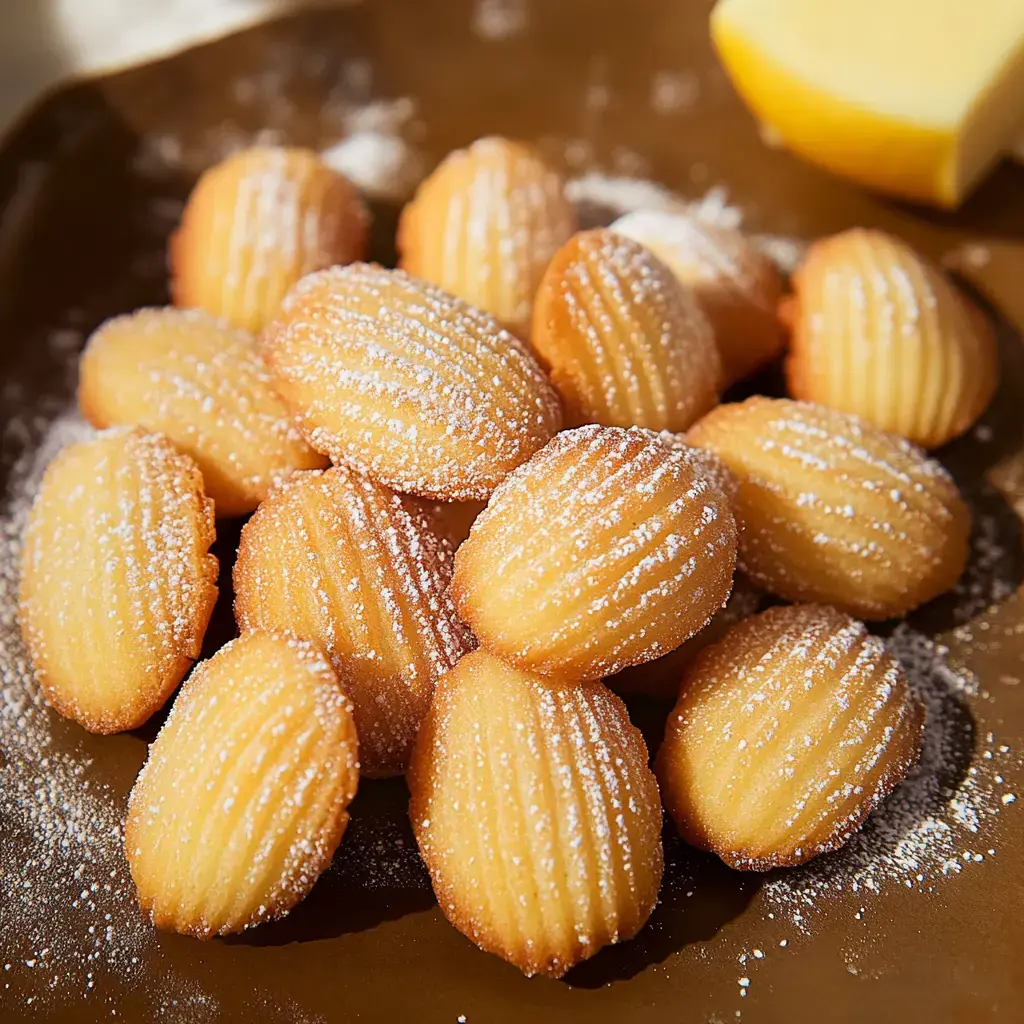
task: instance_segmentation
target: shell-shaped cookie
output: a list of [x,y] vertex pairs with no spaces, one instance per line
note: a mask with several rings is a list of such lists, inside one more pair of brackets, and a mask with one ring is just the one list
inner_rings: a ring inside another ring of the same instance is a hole
[[528,338],[534,298],[542,276],[555,251],[576,231],[574,208],[565,197],[563,178],[529,147],[498,137],[487,137],[449,155],[420,186],[412,202],[405,207],[399,224],[398,245],[403,270],[433,283],[489,313],[518,337]]
[[793,277],[795,296],[783,307],[793,331],[786,369],[790,393],[795,397],[859,415],[878,427],[930,448],[940,446],[967,430],[988,406],[998,382],[999,364],[994,334],[982,316],[975,314],[945,275],[902,241],[882,232],[854,229],[813,244]]
[[126,853],[142,909],[158,928],[204,938],[236,932],[284,915],[306,896],[323,870],[328,867],[348,822],[348,808],[358,785],[357,737],[350,707],[332,670],[314,644],[263,633],[251,633],[229,643],[191,674],[154,743],[130,796],[125,834]]
[[946,469],[905,440],[880,431],[862,419],[812,404],[755,397],[741,403],[720,406],[687,432],[690,443],[712,450],[740,482],[734,510],[741,525],[738,566],[756,583],[788,600],[829,603],[868,620],[897,617],[952,588],[967,561],[970,515]]
[[676,431],[685,429],[717,402],[721,367],[713,333],[692,292],[676,280],[668,267],[641,244],[603,228],[578,233],[558,251],[545,272],[535,303],[531,342],[565,403],[567,421],[575,424],[594,423]]
[[880,638],[870,635],[862,623],[828,606],[775,607],[738,625],[700,655],[687,674],[656,762],[665,804],[683,837],[694,846],[712,851],[734,868],[760,871],[801,863],[842,845],[917,761],[922,738],[923,708],[911,694],[899,666]]
[[721,360],[724,383],[739,381],[781,354],[785,334],[776,314],[783,291],[782,277],[771,260],[735,229],[717,225],[695,215],[652,210],[638,210],[620,217],[609,230],[632,238],[654,252],[693,293],[712,325]]
[[216,598],[218,561],[209,551],[214,538],[213,511],[196,464],[162,436],[116,427],[64,449],[48,467],[32,509],[24,539],[20,593],[20,626],[42,689],[53,708],[95,733],[110,733],[138,727],[163,705],[197,657]]
[[542,973],[557,977],[605,945],[633,937],[644,925],[656,902],[663,866],[659,796],[643,739],[619,699],[600,683],[560,684],[521,672],[482,651],[467,656],[442,681],[417,743],[409,775],[412,824],[442,911],[452,924],[483,949],[507,959],[528,974]]
[[458,619],[448,592],[454,551],[438,532],[436,523],[420,501],[394,494],[379,484],[339,466],[328,471],[299,473],[276,488],[243,528],[234,574],[236,620],[241,630],[275,630],[317,641],[327,653],[355,707],[363,774],[380,777],[404,772],[419,725],[428,708],[436,681],[471,647],[471,636]]
[[318,269],[359,259],[364,253],[368,216],[355,188],[346,178],[329,168],[313,150],[267,146],[237,152],[203,173],[189,197],[178,231],[172,237],[169,254],[175,306],[201,308],[236,325],[258,333],[274,315],[288,290],[304,275]]
[[729,595],[735,563],[736,531],[729,503],[697,463],[672,450],[644,430],[591,425],[564,432],[499,487],[457,553],[453,590],[460,615],[473,629],[481,644],[522,669],[569,679],[597,679],[669,652],[704,626]]
[[300,426],[315,449],[398,490],[448,501],[485,498],[507,474],[541,447],[562,426],[559,399],[525,344],[503,329],[488,315],[435,287],[403,273],[367,264],[355,264],[309,275],[289,294],[279,320],[263,334],[264,356],[277,377],[278,390],[299,418]]
[[674,650],[653,661],[630,667],[605,680],[608,686],[622,695],[642,694],[658,700],[673,701],[677,698],[685,670],[706,647],[720,639],[733,625],[755,614],[763,604],[764,592],[741,574],[737,574],[728,600],[713,616],[705,627]]
[[78,398],[83,415],[95,426],[134,425],[165,434],[178,448],[194,458],[202,473],[206,492],[213,499],[218,516],[241,516],[254,510],[276,480],[298,469],[323,468],[327,460],[307,446],[285,405],[273,389],[253,336],[199,310],[145,309],[106,321],[90,338],[81,359]]

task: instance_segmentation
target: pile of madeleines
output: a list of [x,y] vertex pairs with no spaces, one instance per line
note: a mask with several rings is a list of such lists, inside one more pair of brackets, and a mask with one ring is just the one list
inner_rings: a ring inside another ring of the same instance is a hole
[[[158,927],[209,938],[281,916],[307,895],[340,843],[360,777],[407,776],[413,829],[444,914],[475,943],[530,972],[558,976],[605,945],[634,936],[656,906],[662,871],[662,801],[684,839],[742,871],[793,865],[840,846],[917,761],[925,716],[895,660],[861,621],[895,619],[953,587],[966,564],[970,516],[949,474],[925,453],[971,427],[997,386],[998,356],[987,320],[940,271],[895,237],[854,229],[813,244],[790,282],[742,235],[682,213],[632,212],[607,228],[579,231],[560,176],[528,147],[491,137],[450,155],[422,184],[400,219],[400,270],[361,262],[369,218],[354,187],[308,150],[264,147],[238,153],[201,175],[169,249],[174,308],[143,309],[100,325],[81,355],[79,406],[98,433],[63,450],[47,469],[24,537],[20,624],[39,680],[52,707],[98,734],[136,728],[162,707],[191,668],[131,793],[125,847],[141,906]],[[216,597],[215,518],[245,517],[232,584],[239,637],[193,668]],[[652,772],[647,747],[614,689],[646,692],[676,701]],[[790,397],[718,404],[723,390],[784,354]]]

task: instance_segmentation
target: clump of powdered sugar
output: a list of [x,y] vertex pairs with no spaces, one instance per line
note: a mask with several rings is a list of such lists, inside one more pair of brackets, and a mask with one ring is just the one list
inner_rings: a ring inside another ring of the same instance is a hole
[[408,96],[393,100],[375,101],[346,113],[344,121],[345,137],[321,152],[324,161],[355,184],[363,193],[372,199],[400,201],[409,197],[424,175],[425,167],[423,156],[410,137],[417,127],[415,103]]
[[927,717],[919,764],[844,848],[798,869],[775,873],[766,879],[762,892],[769,905],[801,927],[838,896],[860,894],[867,898],[899,886],[931,892],[943,879],[980,863],[994,853],[991,823],[1017,801],[1006,775],[1016,764],[1011,750],[990,731],[977,738],[966,701],[977,693],[978,683],[971,673],[951,665],[947,647],[902,623],[887,641],[890,652],[899,659],[912,691],[923,704]]
[[[626,214],[638,211],[655,211],[693,217],[715,227],[736,230],[742,229],[744,217],[742,209],[730,201],[727,189],[720,186],[713,187],[698,199],[688,199],[653,181],[635,177],[609,175],[596,171],[589,171],[566,182],[566,196],[574,205],[581,227],[585,228],[606,225]],[[751,235],[751,242],[775,263],[785,275],[797,268],[807,244],[797,239],[768,234]]]

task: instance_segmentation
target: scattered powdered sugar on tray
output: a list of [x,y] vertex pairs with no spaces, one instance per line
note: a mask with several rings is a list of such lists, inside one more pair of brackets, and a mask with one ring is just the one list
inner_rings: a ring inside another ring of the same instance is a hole
[[60,748],[54,741],[54,715],[45,705],[20,638],[16,614],[19,538],[45,466],[64,445],[87,437],[91,430],[75,413],[57,418],[34,453],[16,463],[0,521],[0,666],[3,675],[0,708],[0,815],[5,833],[0,848],[0,947],[4,989],[39,988],[38,979],[22,980],[23,972],[44,973],[49,990],[75,989],[85,995],[94,989],[99,969],[115,971],[119,979],[128,983],[140,969],[141,955],[152,934],[140,919],[122,850],[123,810],[117,797],[90,775],[90,761]]
[[475,0],[472,12],[472,30],[479,38],[489,41],[500,41],[521,35],[528,27],[529,21],[528,0]]
[[948,876],[959,873],[994,854],[991,822],[1017,800],[1002,772],[1015,765],[1011,750],[990,732],[975,738],[972,717],[965,701],[978,692],[977,680],[969,673],[952,667],[946,647],[902,622],[887,641],[890,651],[900,660],[911,688],[926,708],[926,728],[919,764],[844,848],[792,871],[774,873],[766,878],[762,892],[770,908],[808,931],[811,917],[826,911],[836,897],[862,893],[866,898],[898,886],[929,892]]

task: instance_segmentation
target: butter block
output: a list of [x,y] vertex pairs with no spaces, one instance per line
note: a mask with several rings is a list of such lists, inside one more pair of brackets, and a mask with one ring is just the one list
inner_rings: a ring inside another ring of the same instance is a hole
[[1024,134],[1024,0],[753,0],[720,0],[710,17],[713,42],[735,86],[758,119],[792,151],[833,172],[883,192],[954,208],[1000,157],[1012,151]]

